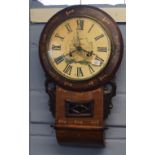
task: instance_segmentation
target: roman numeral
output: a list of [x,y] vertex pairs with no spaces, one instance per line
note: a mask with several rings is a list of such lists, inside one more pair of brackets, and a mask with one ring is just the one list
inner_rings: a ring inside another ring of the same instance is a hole
[[95,60],[100,61],[100,66],[104,61],[104,60],[97,56],[96,55]]
[[77,30],[83,30],[84,25],[84,21],[82,20],[77,20]]
[[83,73],[81,67],[77,67],[77,75],[78,77],[82,77],[83,75]]
[[89,63],[88,67],[91,74],[95,71],[94,70],[90,64]]
[[68,32],[72,32],[72,30],[68,22],[65,26]]
[[67,64],[64,70],[62,71],[65,73],[69,75],[70,75],[72,70],[72,66],[68,64]]
[[88,31],[89,34],[90,32],[94,26],[94,25],[93,23]]
[[60,39],[61,39],[62,42],[64,39],[64,37],[63,37],[58,34],[57,34],[54,36]]
[[99,40],[101,38],[105,36],[102,34],[100,35],[96,37],[95,36],[95,41]]
[[61,50],[61,45],[52,45],[52,50]]
[[57,64],[61,63],[64,59],[64,55],[62,55],[54,59],[55,63]]
[[107,47],[97,47],[97,51],[100,52],[107,52]]

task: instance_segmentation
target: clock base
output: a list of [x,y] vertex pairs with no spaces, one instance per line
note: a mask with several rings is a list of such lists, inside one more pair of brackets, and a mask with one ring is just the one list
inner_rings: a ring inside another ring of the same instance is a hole
[[66,143],[90,145],[100,145],[104,146],[104,93],[103,88],[99,88],[95,90],[84,92],[78,92],[66,90],[58,86],[56,88],[56,113],[55,120],[56,136],[59,143]]

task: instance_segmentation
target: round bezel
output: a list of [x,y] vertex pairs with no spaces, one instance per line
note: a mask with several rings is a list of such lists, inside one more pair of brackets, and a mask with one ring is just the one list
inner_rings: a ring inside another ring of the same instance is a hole
[[[92,90],[107,82],[113,77],[119,66],[122,59],[123,49],[123,42],[121,34],[119,29],[116,23],[115,22],[108,14],[101,10],[95,7],[82,5],[78,5],[76,6],[72,6],[64,9],[57,13],[48,21],[43,30],[40,38],[39,47],[39,53],[41,62],[43,67],[45,71],[57,84],[66,89],[68,89],[78,91]],[[81,17],[90,18],[94,20],[98,23],[104,28],[110,39],[111,43],[111,55],[108,63],[106,66],[100,73],[93,77],[89,79],[80,81],[71,80],[66,78],[61,75],[50,65],[47,54],[48,46],[51,34],[52,34],[57,27],[58,26],[66,20],[70,18],[75,18],[77,17]]]

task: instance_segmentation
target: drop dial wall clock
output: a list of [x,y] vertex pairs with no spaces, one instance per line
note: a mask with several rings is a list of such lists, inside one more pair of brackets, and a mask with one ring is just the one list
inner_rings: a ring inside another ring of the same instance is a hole
[[[46,91],[50,97],[49,106],[55,118],[55,122],[56,136],[59,143],[79,143],[85,145],[104,145],[104,118],[106,118],[109,113],[112,104],[111,99],[115,94],[116,85],[112,80],[121,62],[123,49],[123,44],[120,31],[114,20],[106,13],[95,7],[82,5],[78,6],[74,6],[68,7],[55,14],[48,22],[45,26],[42,32],[39,45],[39,51],[41,63],[46,73],[46,79],[45,83]],[[52,85],[53,81],[55,85]]]

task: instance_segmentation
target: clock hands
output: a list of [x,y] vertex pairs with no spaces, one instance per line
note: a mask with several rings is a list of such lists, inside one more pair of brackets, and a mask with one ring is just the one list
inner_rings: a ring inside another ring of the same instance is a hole
[[[85,65],[87,65],[91,64],[97,66],[99,66],[105,61],[96,54],[92,52],[94,51],[92,50],[85,50],[81,45],[81,44],[78,31],[76,31],[76,36],[77,37],[73,38],[73,45],[75,49],[71,51],[65,55],[64,55],[66,63],[72,64],[73,63],[77,63]],[[88,49],[92,49],[92,41],[91,43],[89,42],[88,41],[86,42],[90,45],[91,44],[91,48]],[[77,57],[73,56],[74,53],[77,53],[76,56],[77,54]],[[82,59],[80,58],[81,56],[82,58]],[[96,57],[93,57],[94,56]]]
[[73,63],[86,64],[90,64],[90,62],[84,59],[82,60],[77,61],[76,58],[70,56],[69,58],[69,53],[64,56],[65,58],[66,63],[72,64]]
[[[87,65],[91,64],[96,66],[100,66],[104,61],[103,59],[98,56],[98,55],[93,53],[93,51],[88,51],[84,49],[80,48],[80,50],[78,50],[76,49],[70,52],[65,55],[64,55],[66,63],[70,64],[75,63],[84,64],[82,65]],[[77,60],[72,54],[76,52],[80,52],[78,51],[87,53],[87,57],[85,57],[81,60]],[[92,57],[90,56],[95,55],[95,58],[90,61],[89,59],[88,61],[88,57]]]
[[77,52],[76,48],[75,50],[74,50],[70,52],[63,56],[66,56],[64,57],[68,56],[72,56],[73,53]]
[[69,63],[73,63],[74,62],[74,58],[72,56],[74,55],[72,54],[78,51],[76,50],[74,50],[70,52],[65,55],[64,56],[66,62]]
[[77,61],[76,58],[74,58],[72,54],[78,52],[78,50],[76,49],[72,51],[63,56],[65,59],[66,63],[70,63],[68,64],[75,63],[86,64],[90,64],[90,62],[85,59]]
[[78,48],[77,46],[77,50],[81,52],[83,52],[81,51],[85,52],[87,57],[88,57],[92,56],[93,52],[94,51],[88,51],[79,46]]
[[[93,51],[88,51],[82,48],[81,45],[81,44],[78,31],[76,31],[76,39],[77,45],[74,40],[73,46],[77,49],[77,51],[81,52],[85,52],[87,57],[93,56],[92,55]],[[92,45],[92,44],[91,43],[91,45]]]
[[96,54],[92,52],[94,51],[88,51],[80,47],[77,47],[77,50],[85,52],[87,55],[87,57],[92,57],[90,56],[95,55],[97,59],[103,62],[103,61],[105,61]]

